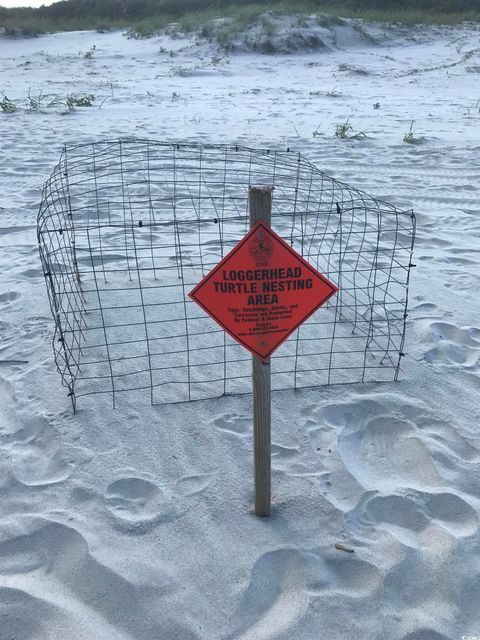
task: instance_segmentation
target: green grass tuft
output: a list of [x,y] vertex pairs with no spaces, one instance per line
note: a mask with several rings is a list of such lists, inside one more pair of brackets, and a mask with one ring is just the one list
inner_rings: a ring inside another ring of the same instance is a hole
[[403,142],[407,144],[415,145],[423,143],[425,140],[425,138],[421,136],[416,136],[416,132],[413,128],[414,121],[412,121],[410,125],[410,127],[409,131],[405,134],[403,138]]
[[367,136],[363,131],[355,132],[349,121],[348,117],[345,122],[337,125],[335,131],[334,136],[341,139],[353,139],[366,138]]
[[0,101],[0,110],[4,113],[12,113],[17,112],[18,108],[15,103],[11,100],[4,94],[3,95],[2,93],[3,97]]
[[67,96],[65,103],[68,109],[71,111],[75,110],[75,108],[80,107],[92,107],[96,96],[89,94],[91,95],[87,95],[79,97],[71,96]]

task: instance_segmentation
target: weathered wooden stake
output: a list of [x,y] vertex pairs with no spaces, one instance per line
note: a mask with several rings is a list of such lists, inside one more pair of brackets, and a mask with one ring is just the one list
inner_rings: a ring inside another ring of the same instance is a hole
[[[256,356],[252,356],[253,410],[254,470],[255,492],[255,515],[262,517],[268,517],[271,513],[271,382],[270,359],[264,362]],[[249,207],[250,229],[258,222],[263,221],[269,228],[271,224],[272,187],[260,186],[252,186],[249,190]]]

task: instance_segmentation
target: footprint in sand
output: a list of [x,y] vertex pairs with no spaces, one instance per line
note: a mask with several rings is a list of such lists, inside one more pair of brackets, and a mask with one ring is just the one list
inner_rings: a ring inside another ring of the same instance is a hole
[[162,490],[154,483],[137,477],[125,477],[112,482],[107,488],[105,495],[105,506],[114,519],[118,527],[122,530],[141,533],[159,523],[162,518],[167,516],[170,510],[167,498]]
[[242,598],[238,613],[240,631],[228,636],[227,640],[273,640],[287,631],[291,632],[307,611],[312,600],[330,595],[341,594],[354,597],[365,597],[374,592],[379,584],[381,577],[375,566],[354,556],[344,555],[331,551],[280,549],[263,554],[255,563],[251,572],[249,584]]
[[10,325],[4,321],[0,321],[0,339],[4,342],[10,330]]
[[2,347],[12,360],[30,360],[32,355],[38,352],[39,348],[41,348],[49,338],[51,333],[51,324],[48,318],[41,316],[32,316],[24,319],[21,325],[14,325],[10,326],[6,323],[0,323],[0,338]]
[[39,416],[25,420],[25,426],[13,432],[0,433],[0,448],[6,452],[9,460],[11,473],[19,482],[27,486],[43,486],[65,481],[71,474],[74,467],[74,459],[76,463],[81,459],[86,460],[85,451],[80,448],[73,450],[69,454],[66,447],[61,448],[60,438],[57,430],[43,417]]
[[299,446],[289,446],[283,445],[273,442],[271,446],[271,455],[272,471],[290,476],[318,476],[318,468],[316,464],[310,460],[305,460],[300,453]]
[[393,495],[383,496],[373,492],[366,493],[355,508],[345,516],[345,523],[349,531],[359,537],[377,539],[379,529],[386,531],[403,544],[413,548],[429,545],[429,541],[432,537],[432,526],[441,528],[455,539],[467,537],[476,533],[478,529],[478,517],[473,508],[457,495],[449,493],[430,494],[419,491],[409,491],[407,495]]
[[271,444],[271,457],[273,469],[289,473],[292,471],[292,467],[298,458],[299,451],[297,447],[289,447],[273,443]]
[[424,302],[411,307],[409,311],[416,319],[428,318],[432,318],[432,316],[439,315],[439,310],[437,306],[432,303]]
[[186,476],[178,480],[175,485],[175,494],[186,497],[195,495],[205,490],[212,480],[213,474],[198,474],[194,475]]
[[3,308],[17,300],[20,296],[19,292],[13,291],[8,291],[8,292],[1,294],[0,295],[0,304],[1,304]]
[[[304,475],[310,472],[300,460],[299,451],[298,447],[291,447],[272,442],[271,449],[272,467],[273,471],[283,472],[292,475]],[[237,414],[225,414],[213,421],[214,425],[221,431],[230,435],[243,439],[247,439],[252,437],[252,418]]]
[[429,340],[436,345],[424,354],[424,359],[431,364],[436,364],[460,367],[467,369],[476,371],[480,370],[480,329],[475,327],[467,327],[459,328],[453,324],[442,322],[433,322],[428,325]]
[[314,405],[302,411],[305,416],[312,416],[304,423],[304,430],[319,464],[320,485],[324,494],[333,505],[342,510],[348,510],[353,508],[365,490],[345,466],[338,452],[337,439],[337,429],[325,423],[319,415],[318,408]]
[[363,487],[369,490],[393,491],[398,488],[410,488],[422,490],[447,485],[453,474],[460,468],[465,471],[465,490],[471,493],[479,487],[472,475],[472,467],[480,460],[480,453],[477,447],[448,424],[435,418],[427,407],[410,403],[399,396],[387,395],[355,402],[328,406],[323,409],[310,408],[309,411],[319,424],[312,420],[307,431],[313,446],[327,466],[327,470],[337,471],[343,467]]
[[43,275],[42,270],[34,268],[30,268],[23,271],[18,274],[19,279],[34,280],[36,280],[43,277]]
[[362,420],[353,419],[342,429],[338,439],[339,454],[347,468],[365,488],[391,490],[397,487],[434,487],[441,484],[441,478],[428,448],[417,435],[415,423],[399,415],[382,414],[382,407],[379,414],[369,416]]
[[224,414],[213,421],[214,425],[220,430],[227,433],[238,437],[245,438],[251,436],[252,432],[252,421],[249,417],[237,414]]
[[457,538],[470,536],[476,533],[478,529],[478,516],[474,509],[460,497],[451,493],[438,493],[425,496],[425,505],[427,513],[434,523],[440,526]]
[[328,463],[328,458],[332,457],[333,470],[343,467],[365,488],[390,490],[400,486],[437,486],[441,480],[429,451],[418,436],[414,422],[402,415],[392,415],[391,409],[381,404],[366,400],[357,403],[327,406],[323,412],[323,422],[325,426],[310,429],[309,434],[313,445]]

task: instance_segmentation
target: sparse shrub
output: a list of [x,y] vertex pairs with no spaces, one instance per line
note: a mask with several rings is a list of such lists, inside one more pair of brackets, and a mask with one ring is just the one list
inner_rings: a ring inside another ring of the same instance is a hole
[[348,118],[344,123],[336,125],[334,136],[341,139],[350,139],[367,138],[366,134],[362,131],[358,132],[354,132],[354,130],[349,121]]
[[209,23],[202,26],[199,33],[199,36],[207,40],[211,40],[213,37],[214,33],[213,24]]
[[199,114],[195,114],[190,118],[188,119],[184,117],[184,123],[186,124],[197,125],[201,123],[202,121],[202,119],[200,115]]
[[325,44],[317,34],[309,34],[311,35],[307,37],[307,44],[310,48],[315,49],[325,47]]
[[373,108],[376,109],[380,109],[380,105],[381,106],[379,102],[377,102],[373,104]]
[[[41,90],[37,95],[33,95],[30,89],[24,103],[25,107],[21,109],[28,113],[44,109],[55,108],[67,109],[72,112],[77,107],[91,107],[95,99],[95,95],[88,95],[79,97],[71,96],[64,98],[60,96],[51,96],[45,95]],[[5,113],[12,113],[20,109],[18,106],[3,93],[3,98],[0,102],[0,110]]]
[[18,108],[15,103],[11,100],[4,94],[3,95],[2,93],[3,97],[0,101],[0,110],[4,113],[11,113],[16,112]]
[[359,33],[359,35],[368,41],[373,44],[378,44],[377,39],[368,32],[362,24],[358,23],[354,23],[353,25],[353,29]]
[[46,108],[64,108],[65,104],[65,102],[62,97],[58,96],[53,96],[48,103],[47,102]]
[[7,27],[0,27],[1,31],[1,34],[5,37],[14,39],[18,38],[33,37],[37,37],[42,31],[35,28],[23,27],[15,27],[11,28]]
[[325,96],[332,98],[337,98],[342,96],[343,94],[334,88],[326,92]]
[[185,67],[179,66],[175,67],[172,67],[171,70],[172,74],[176,76],[183,77],[187,77],[191,74],[189,74],[189,70]]
[[342,18],[336,15],[318,14],[316,17],[317,23],[322,27],[327,28],[331,28],[335,25],[339,26],[343,26],[348,23]]
[[348,118],[344,123],[336,125],[335,133],[335,137],[343,139],[349,137],[349,130],[353,130],[350,124]]
[[300,28],[306,28],[308,25],[308,17],[305,15],[298,15],[297,18],[297,24],[296,26]]
[[266,39],[256,44],[255,44],[253,48],[258,51],[265,54],[273,54],[277,53],[277,49],[274,43],[271,39]]
[[177,39],[181,37],[182,35],[182,30],[178,24],[179,23],[171,23],[173,24],[169,25],[165,31],[166,34],[173,39]]
[[27,110],[30,111],[36,111],[41,109],[43,96],[41,90],[38,96],[32,96],[31,91],[29,90],[27,98]]
[[263,16],[262,19],[262,23],[263,33],[269,38],[273,37],[276,34],[277,30],[276,25],[270,20],[265,16]]
[[369,72],[362,68],[357,66],[346,63],[342,63],[337,66],[338,71],[345,72],[349,73],[353,75],[358,75],[365,76],[369,75]]
[[71,96],[67,96],[66,100],[66,104],[67,108],[71,111],[75,110],[75,108],[80,107],[89,107],[93,106],[93,103],[95,99],[95,95],[88,95],[80,97]]
[[412,120],[409,131],[404,135],[403,140],[404,143],[413,145],[420,144],[426,140],[423,136],[418,136],[417,137],[416,132],[413,128],[414,121]]
[[92,59],[96,51],[96,47],[94,44],[91,48],[83,53],[83,57],[86,59]]

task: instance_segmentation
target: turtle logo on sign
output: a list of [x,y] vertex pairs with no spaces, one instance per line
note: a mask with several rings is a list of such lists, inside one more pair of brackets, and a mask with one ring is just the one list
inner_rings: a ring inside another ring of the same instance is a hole
[[257,234],[253,237],[249,244],[249,248],[248,249],[251,257],[257,262],[263,263],[267,262],[272,255],[273,251],[273,241],[260,229]]

